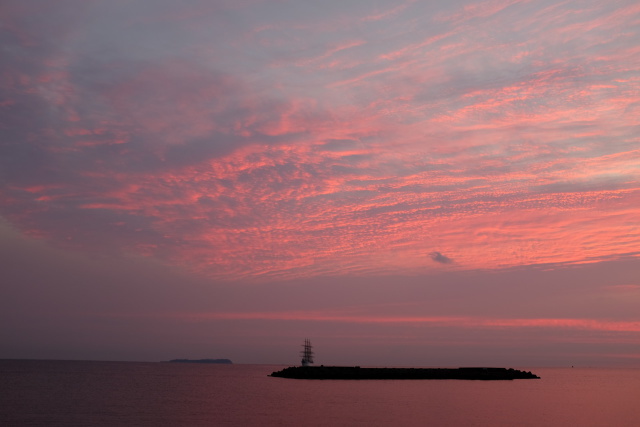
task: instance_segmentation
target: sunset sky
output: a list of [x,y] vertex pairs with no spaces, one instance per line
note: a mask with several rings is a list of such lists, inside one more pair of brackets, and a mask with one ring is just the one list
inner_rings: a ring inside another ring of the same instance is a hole
[[127,360],[223,357],[238,363],[296,363],[305,337],[315,345],[316,363],[374,365],[640,366],[640,3],[636,0],[333,1],[189,0],[4,0],[0,5],[0,287],[0,358]]

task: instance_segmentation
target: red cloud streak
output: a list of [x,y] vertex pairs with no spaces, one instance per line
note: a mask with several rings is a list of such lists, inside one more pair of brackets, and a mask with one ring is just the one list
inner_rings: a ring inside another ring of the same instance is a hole
[[141,314],[107,314],[108,317],[152,317],[177,319],[188,321],[215,320],[255,320],[278,321],[299,321],[372,324],[411,324],[415,325],[426,324],[443,327],[466,328],[476,329],[525,328],[570,329],[583,330],[617,332],[640,332],[640,321],[627,321],[577,318],[497,318],[454,316],[406,316],[384,316],[346,315],[318,312],[289,311],[285,312],[245,312],[183,313]]

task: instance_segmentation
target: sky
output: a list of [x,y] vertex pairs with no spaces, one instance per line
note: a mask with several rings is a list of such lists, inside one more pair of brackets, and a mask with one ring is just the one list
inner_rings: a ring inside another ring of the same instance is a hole
[[390,1],[134,0],[4,0],[0,5],[0,324],[0,358],[120,360],[165,360],[175,358],[230,358],[236,363],[295,364],[305,337],[313,343],[317,363],[396,366],[640,366],[640,4],[634,0],[595,1],[507,0]]

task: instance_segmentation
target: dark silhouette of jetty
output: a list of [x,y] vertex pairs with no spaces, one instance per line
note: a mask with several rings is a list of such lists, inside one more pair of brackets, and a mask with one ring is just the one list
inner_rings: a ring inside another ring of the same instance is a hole
[[299,379],[352,380],[417,379],[445,380],[449,379],[464,380],[503,380],[526,379],[538,379],[539,377],[529,371],[523,371],[512,369],[489,367],[434,368],[362,368],[358,366],[351,367],[333,366],[310,366],[313,361],[313,353],[310,341],[306,338],[303,346],[301,366],[290,367],[274,372],[270,376],[275,377]]
[[358,366],[351,367],[333,366],[299,366],[295,367],[289,367],[273,373],[269,376],[275,377],[299,379],[356,380],[380,380],[387,379],[444,380],[448,379],[463,380],[503,380],[526,379],[538,379],[539,377],[533,373],[512,369],[489,367],[434,368],[362,368]]

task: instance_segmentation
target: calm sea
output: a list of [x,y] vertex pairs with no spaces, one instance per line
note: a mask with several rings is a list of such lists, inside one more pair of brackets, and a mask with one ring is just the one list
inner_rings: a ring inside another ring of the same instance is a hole
[[420,426],[640,426],[640,370],[606,369],[527,369],[541,376],[541,380],[493,381],[489,382],[445,380],[321,381],[273,378],[266,376],[284,366],[254,365],[215,365],[114,362],[0,360],[0,425],[5,426]]

